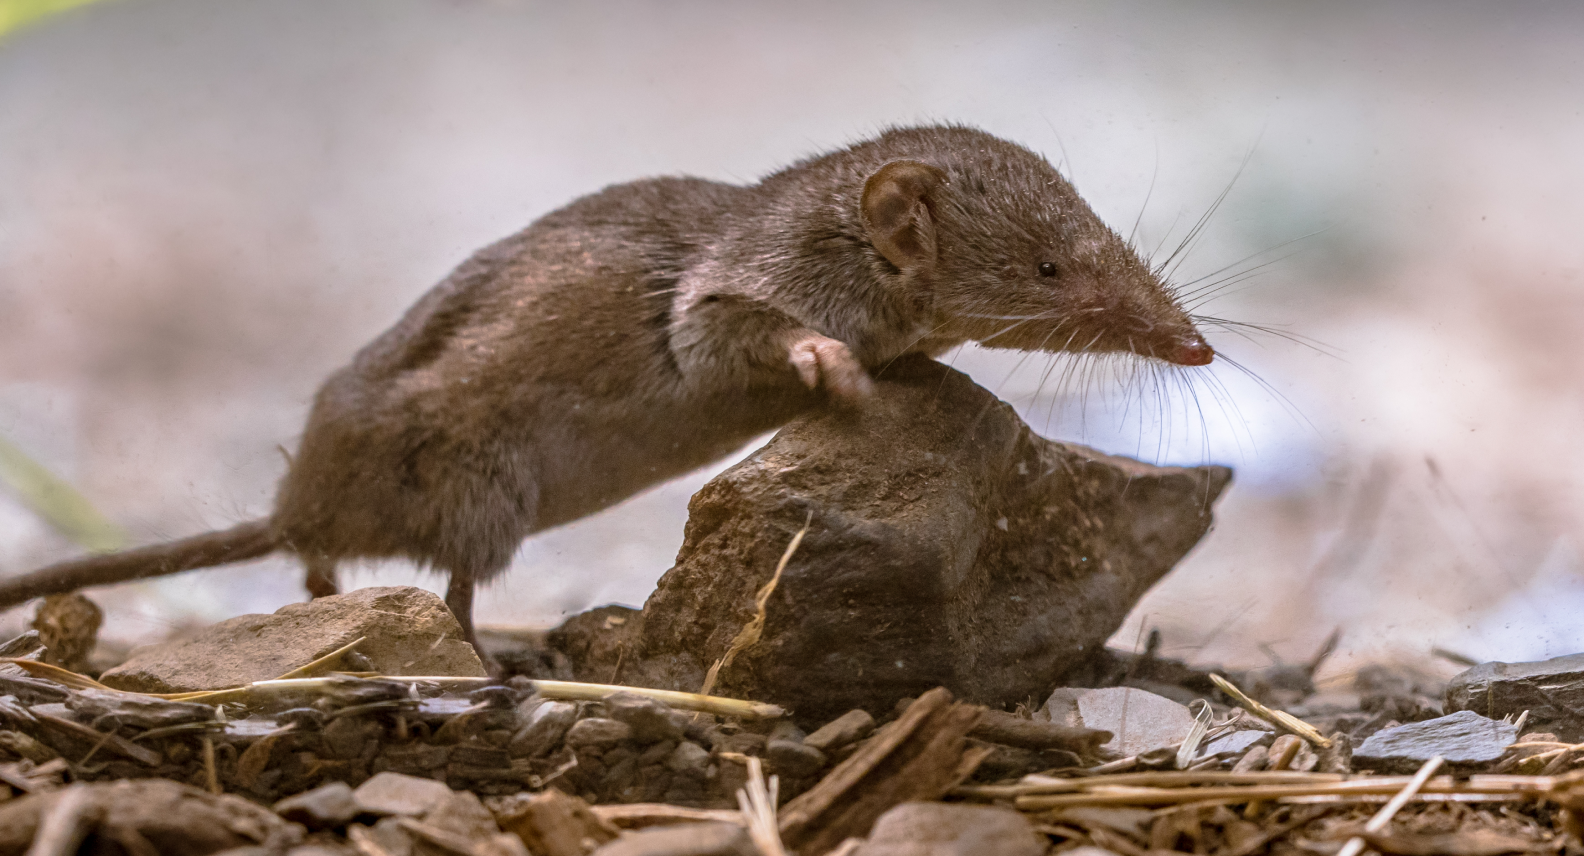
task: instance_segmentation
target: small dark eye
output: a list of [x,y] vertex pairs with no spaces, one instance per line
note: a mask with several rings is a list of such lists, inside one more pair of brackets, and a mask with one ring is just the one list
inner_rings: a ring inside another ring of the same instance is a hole
[[1057,267],[1053,262],[1042,262],[1038,267],[1038,272],[1041,277],[1053,277],[1057,275]]

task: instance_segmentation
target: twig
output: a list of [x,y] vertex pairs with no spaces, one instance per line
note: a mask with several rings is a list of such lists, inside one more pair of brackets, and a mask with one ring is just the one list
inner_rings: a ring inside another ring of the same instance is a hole
[[[1075,792],[1021,795],[1014,800],[1019,809],[1033,811],[1080,806],[1128,805],[1133,806],[1162,806],[1186,803],[1235,804],[1261,800],[1328,796],[1353,797],[1396,794],[1413,778],[1400,776],[1362,777],[1343,781],[1242,786],[1212,785],[1201,787],[1143,787],[1109,784]],[[1513,795],[1535,798],[1552,798],[1568,780],[1564,777],[1476,775],[1463,782],[1448,776],[1438,777],[1415,789],[1415,795],[1435,794],[1464,797],[1501,799]]]
[[307,677],[311,676],[319,668],[337,660],[366,640],[367,636],[361,636],[349,643],[326,654],[306,664],[279,676],[279,680]]
[[812,509],[803,527],[794,535],[777,564],[771,578],[757,593],[755,599],[755,614],[733,639],[724,655],[709,668],[699,694],[710,694],[721,670],[730,665],[738,654],[757,643],[761,637],[767,618],[767,602],[778,585],[784,570],[810,528],[812,517]]
[[737,791],[737,800],[750,837],[761,856],[787,856],[779,833],[776,812],[778,797],[778,778],[771,775],[767,784],[763,771],[761,759],[750,756],[747,760],[748,776],[746,787]]
[[70,856],[75,853],[88,832],[89,820],[88,813],[91,807],[89,786],[78,783],[66,789],[42,819],[26,856]]
[[1219,675],[1211,673],[1209,677],[1213,683],[1247,711],[1281,729],[1288,731],[1321,748],[1329,748],[1333,742],[1322,735],[1312,726],[1286,712],[1270,708],[1249,697],[1229,681]]
[[202,740],[204,769],[206,786],[210,793],[218,795],[223,793],[218,776],[215,754],[215,744],[212,736],[206,734]]
[[[1443,761],[1442,756],[1438,755],[1426,761],[1409,783],[1365,824],[1364,829],[1365,833],[1376,833],[1385,828],[1395,814],[1423,787]],[[1363,837],[1357,836],[1348,839],[1336,856],[1359,856],[1366,843]]]

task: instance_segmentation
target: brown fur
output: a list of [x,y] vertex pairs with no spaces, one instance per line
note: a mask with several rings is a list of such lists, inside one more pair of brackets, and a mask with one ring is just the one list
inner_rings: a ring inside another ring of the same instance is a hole
[[908,352],[936,354],[965,341],[1025,350],[1124,351],[1186,364],[1208,363],[1213,354],[1159,279],[1043,158],[1019,146],[962,126],[888,130],[878,138],[792,165],[749,187],[683,178],[663,178],[618,185],[578,200],[474,255],[321,387],[270,519],[229,530],[235,550],[214,550],[223,533],[51,567],[0,586],[0,607],[48,592],[181,570],[286,549],[304,558],[315,595],[334,591],[334,564],[356,558],[404,557],[450,574],[448,600],[469,632],[473,586],[502,572],[525,536],[596,512],[652,485],[704,465],[828,398],[855,405],[869,392],[868,372]]

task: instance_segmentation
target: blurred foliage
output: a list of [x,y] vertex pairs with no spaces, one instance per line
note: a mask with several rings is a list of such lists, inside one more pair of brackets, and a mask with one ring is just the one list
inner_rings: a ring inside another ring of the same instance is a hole
[[55,13],[94,2],[99,0],[0,0],[0,39],[4,39],[10,33],[42,18]]
[[68,538],[92,552],[109,552],[122,548],[128,541],[121,529],[102,515],[91,503],[69,484],[32,459],[4,437],[0,437],[0,482],[16,494],[20,500]]

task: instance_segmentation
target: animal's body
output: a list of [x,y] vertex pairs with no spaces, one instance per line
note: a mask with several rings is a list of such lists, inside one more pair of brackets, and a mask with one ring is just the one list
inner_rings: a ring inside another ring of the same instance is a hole
[[908,128],[795,164],[749,187],[678,177],[619,184],[573,202],[471,257],[321,387],[269,519],[172,543],[56,565],[0,584],[0,608],[37,595],[290,551],[303,559],[314,595],[335,592],[334,566],[345,559],[404,557],[449,574],[448,602],[470,635],[473,587],[501,573],[524,537],[604,508],[650,486],[717,459],[813,406],[862,406],[872,370],[906,353],[936,354],[965,341],[1032,351],[1124,351],[1186,365],[1208,364],[1214,354],[1156,274],[1097,217],[1047,161],[1026,149],[970,128]]

